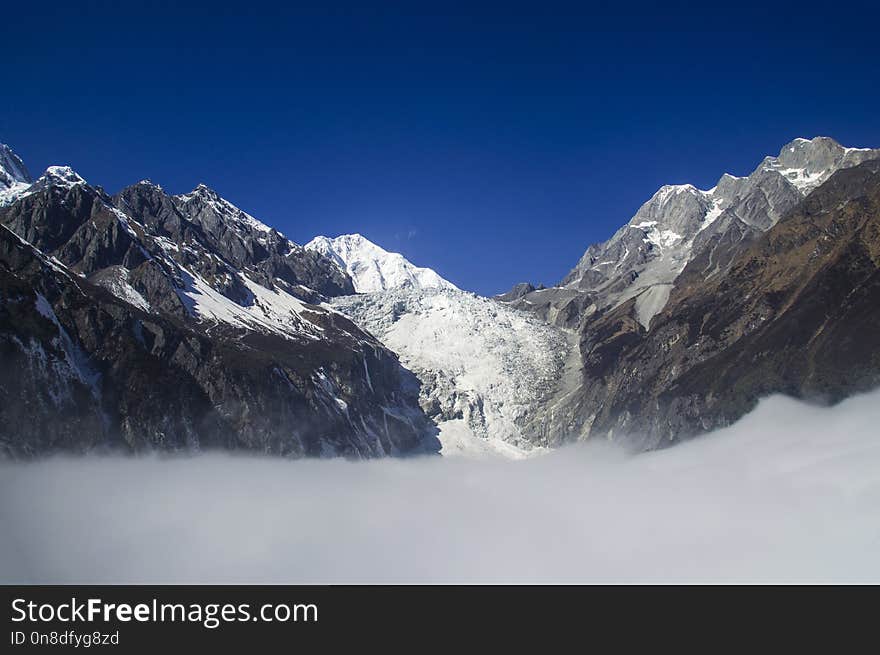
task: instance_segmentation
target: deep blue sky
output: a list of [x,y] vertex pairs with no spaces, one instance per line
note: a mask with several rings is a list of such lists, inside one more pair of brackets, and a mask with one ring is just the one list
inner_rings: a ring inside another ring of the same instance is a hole
[[175,3],[144,3],[121,11],[108,3],[12,3],[2,11],[3,79],[0,94],[0,140],[15,148],[35,174],[53,163],[71,163],[86,179],[111,191],[147,177],[174,193],[185,192],[203,181],[236,204],[302,243],[319,234],[358,232],[421,265],[431,266],[461,287],[489,295],[522,280],[554,284],[593,242],[607,239],[661,184],[690,182],[706,189],[725,171],[743,174],[795,136],[827,135],[853,146],[880,146],[880,44],[877,13],[869,3],[842,2],[811,11],[809,4],[657,3],[654,9],[625,2],[561,4],[546,2],[527,4],[374,3],[374,9],[327,8],[328,2],[285,9],[252,1],[234,9],[209,4],[180,10]]

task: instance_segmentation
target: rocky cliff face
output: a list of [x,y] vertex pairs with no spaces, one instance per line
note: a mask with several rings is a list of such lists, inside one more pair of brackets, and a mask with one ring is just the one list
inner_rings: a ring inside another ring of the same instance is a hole
[[880,384],[880,222],[880,160],[876,159],[836,171],[780,218],[753,216],[750,223],[738,218],[743,225],[772,224],[765,232],[757,230],[731,250],[723,268],[705,253],[689,260],[670,290],[668,301],[650,321],[650,330],[640,318],[637,296],[605,311],[596,311],[578,325],[582,377],[578,392],[557,401],[549,437],[556,443],[590,437],[624,439],[639,449],[654,448],[733,422],[752,408],[759,398],[776,392],[830,403]]
[[101,448],[186,450],[219,447],[296,456],[325,455],[368,457],[437,449],[433,427],[418,405],[419,381],[400,365],[395,355],[340,314],[318,304],[333,295],[354,292],[351,280],[326,258],[298,246],[201,185],[191,193],[173,197],[144,181],[111,198],[67,168],[53,167],[0,212],[0,345],[4,364],[0,382],[0,450],[11,455],[29,455],[58,450],[82,451]]
[[707,274],[723,273],[733,257],[757,236],[767,230],[835,172],[880,157],[880,150],[846,148],[829,138],[818,137],[811,140],[798,139],[784,146],[778,157],[766,157],[749,176],[740,178],[725,173],[711,190],[700,190],[691,185],[666,185],[639,209],[635,216],[606,242],[590,246],[576,266],[557,287],[525,294],[513,301],[514,306],[536,312],[557,325],[574,328],[592,320],[593,313],[614,310],[633,299],[631,316],[648,329],[652,319],[666,306],[675,281],[692,259],[702,258]]
[[32,179],[22,160],[5,144],[0,144],[0,207],[11,203],[25,191],[32,184]]

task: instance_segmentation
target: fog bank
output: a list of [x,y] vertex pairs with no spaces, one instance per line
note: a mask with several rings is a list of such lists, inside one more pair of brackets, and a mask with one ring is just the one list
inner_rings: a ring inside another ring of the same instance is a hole
[[389,460],[359,463],[340,461],[294,461],[214,454],[185,458],[60,458],[32,463],[0,464],[0,583],[410,582],[553,582],[822,581],[880,582],[880,393],[871,393],[824,410],[783,398],[770,398],[735,426],[661,452],[631,456],[606,443],[573,447],[528,461],[447,459]]

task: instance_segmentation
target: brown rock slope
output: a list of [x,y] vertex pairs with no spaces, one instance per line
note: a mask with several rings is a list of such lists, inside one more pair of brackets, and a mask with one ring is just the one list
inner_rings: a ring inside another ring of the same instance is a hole
[[638,448],[655,448],[715,427],[725,426],[749,411],[761,397],[777,392],[828,403],[880,384],[880,159],[837,172],[765,233],[744,244],[725,270],[711,269],[699,256],[690,262],[677,281],[667,305],[646,330],[633,318],[633,300],[583,326],[580,341],[584,369],[581,388],[556,406],[554,421],[560,442],[590,435],[626,439]]

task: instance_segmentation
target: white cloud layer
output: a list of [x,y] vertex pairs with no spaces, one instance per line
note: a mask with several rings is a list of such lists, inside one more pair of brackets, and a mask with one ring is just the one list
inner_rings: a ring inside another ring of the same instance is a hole
[[825,410],[773,397],[733,427],[662,452],[630,456],[607,444],[573,447],[528,461],[447,459],[389,460],[361,463],[338,461],[288,461],[214,454],[188,458],[65,458],[0,465],[0,582],[62,583],[201,582],[666,582],[711,581],[880,582],[880,393],[872,393]]

